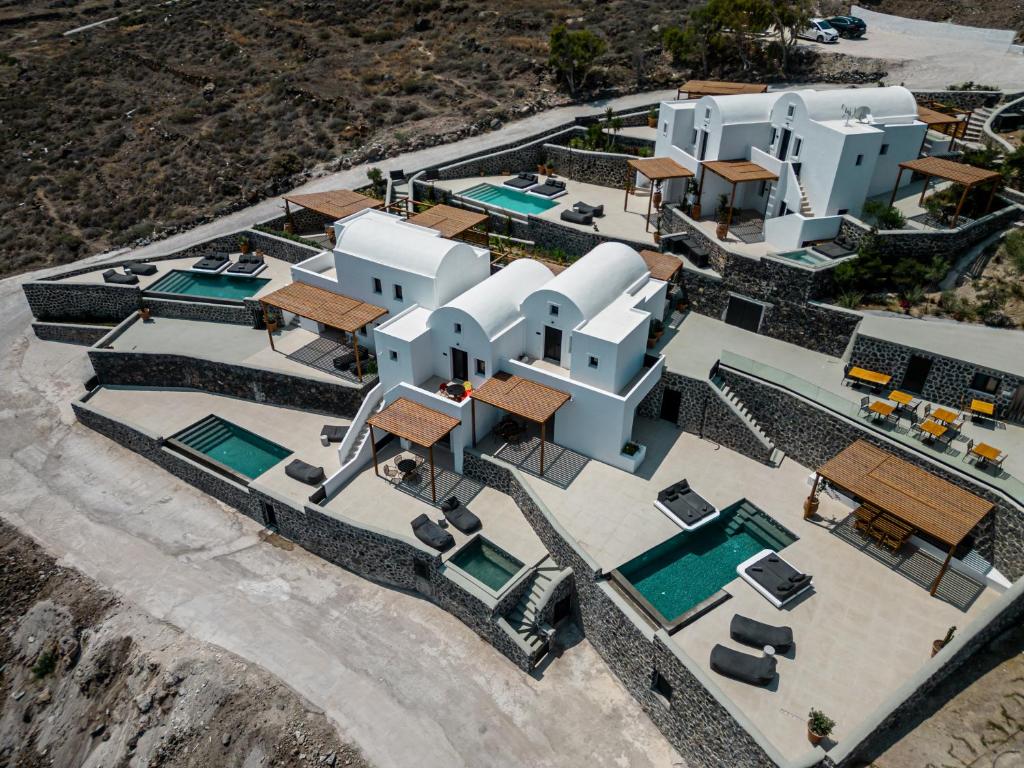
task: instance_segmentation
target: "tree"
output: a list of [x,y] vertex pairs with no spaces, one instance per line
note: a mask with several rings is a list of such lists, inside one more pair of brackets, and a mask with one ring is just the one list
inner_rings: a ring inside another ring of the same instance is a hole
[[669,27],[664,31],[662,45],[672,56],[674,64],[682,64],[699,56],[703,76],[707,77],[710,71],[711,61],[719,58],[724,40],[722,17],[719,12],[719,7],[723,4],[721,0],[710,0],[710,2],[691,11],[684,27]]
[[606,50],[606,44],[604,40],[588,30],[569,31],[563,23],[551,29],[549,41],[549,64],[565,82],[571,95],[575,96],[584,87],[589,76],[592,72],[594,63]]
[[798,34],[809,26],[811,15],[809,3],[804,0],[767,0],[767,6],[766,11],[779,35],[779,45],[781,53],[781,68],[784,73],[788,72],[789,60],[789,54],[796,47]]

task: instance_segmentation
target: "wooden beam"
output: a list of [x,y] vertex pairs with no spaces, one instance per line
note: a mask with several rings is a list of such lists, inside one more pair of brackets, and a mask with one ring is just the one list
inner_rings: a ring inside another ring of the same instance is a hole
[[970,186],[965,185],[964,190],[961,196],[954,214],[953,220],[951,223],[951,228],[956,226],[967,195],[970,189]]
[[263,314],[263,318],[268,335],[268,337],[272,351],[276,351],[271,329],[269,316],[267,306],[264,302],[260,302]]
[[900,167],[894,187],[890,198],[889,205],[891,207],[893,206],[895,199],[899,186],[904,168]]
[[627,166],[627,176],[625,184],[625,188],[624,205],[623,210],[626,211],[628,206],[628,201],[632,180],[635,173],[631,166]]
[[1000,179],[996,178],[998,179],[994,179],[992,185],[986,206],[985,210],[986,214],[990,212],[994,198],[995,193],[999,185]]
[[476,428],[476,416],[475,405],[476,399],[471,397],[471,412],[472,434],[472,444],[475,448],[477,443]]
[[937,576],[930,589],[930,595],[933,596],[936,594],[940,581],[946,572],[949,566],[955,547],[955,545],[951,545],[946,558]]
[[705,167],[702,165],[700,166],[701,176],[698,185],[698,187],[695,205],[700,205],[702,200],[702,194],[704,178],[707,172]]
[[545,467],[544,466],[545,439],[546,431],[546,422],[541,422],[541,433],[540,456],[540,475],[543,476]]
[[378,464],[377,452],[374,433],[372,425],[369,425],[369,434],[375,474],[379,477]]
[[732,187],[732,191],[730,199],[728,215],[727,214],[726,228],[727,232],[731,224],[733,216],[733,211],[736,192],[737,187],[737,183],[733,181]]
[[647,214],[645,220],[645,232],[649,231],[650,217],[652,208],[653,196],[654,184],[653,180],[649,180],[651,185],[650,190],[648,197],[648,205]]
[[432,444],[428,449],[431,473],[431,486],[432,502],[436,503],[435,467],[434,462],[434,447]]
[[821,477],[820,474],[816,473],[814,481],[812,485],[811,491],[808,497],[808,501],[812,501],[815,497]]
[[363,380],[359,351],[359,346],[356,332],[352,332],[352,337],[354,346],[354,350],[357,376],[361,383]]

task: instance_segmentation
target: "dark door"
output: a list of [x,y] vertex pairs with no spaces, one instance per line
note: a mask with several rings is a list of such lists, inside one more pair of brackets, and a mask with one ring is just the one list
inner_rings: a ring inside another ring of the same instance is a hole
[[785,160],[789,147],[791,136],[791,131],[788,129],[784,129],[781,138],[777,158],[781,160]]
[[900,386],[901,389],[912,393],[920,393],[923,389],[932,364],[932,359],[927,357],[916,355],[912,355],[909,361]]
[[681,408],[681,392],[677,390],[673,390],[666,387],[663,392],[663,396],[660,414],[660,418],[670,421],[673,424],[678,424],[680,408]]
[[468,371],[468,356],[465,350],[455,348],[451,348],[452,372],[452,379],[458,381],[463,381],[467,380],[469,376]]
[[278,527],[275,511],[273,505],[261,500],[261,504],[265,526],[271,530],[276,531]]
[[731,295],[724,320],[728,324],[756,333],[759,328],[764,308],[762,304]]
[[556,626],[564,620],[570,618],[571,614],[571,595],[567,595],[558,601],[553,608],[552,625]]
[[708,132],[703,130],[701,132],[700,145],[699,149],[698,158],[702,162],[705,158],[706,150],[707,146]]
[[544,358],[560,364],[562,343],[562,330],[546,325],[544,339]]

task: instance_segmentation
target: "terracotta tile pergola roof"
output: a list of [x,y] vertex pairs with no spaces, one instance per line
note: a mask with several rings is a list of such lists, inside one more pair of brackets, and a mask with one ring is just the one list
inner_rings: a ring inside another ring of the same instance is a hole
[[720,81],[689,80],[680,86],[677,91],[677,100],[683,92],[687,94],[687,98],[694,99],[708,95],[712,96],[767,93],[768,86],[760,84]]
[[670,254],[645,249],[640,251],[640,254],[646,263],[652,277],[659,280],[670,281],[682,267],[682,261],[677,257]]
[[926,175],[943,179],[969,187],[989,181],[1002,178],[998,171],[984,169],[964,163],[961,163],[938,157],[925,157],[899,163],[899,167]]
[[318,322],[330,327],[353,333],[367,324],[388,313],[386,309],[314,286],[298,282],[294,282],[258,299],[262,304],[275,307]]
[[462,422],[460,420],[408,399],[400,397],[382,410],[369,418],[368,423],[373,427],[378,428],[423,447],[429,448],[443,438]]
[[329,191],[304,194],[288,195],[283,198],[287,203],[291,203],[314,211],[335,220],[341,219],[368,208],[380,208],[384,202],[347,189]]
[[760,180],[774,181],[778,180],[778,175],[752,161],[741,159],[729,160],[706,161],[702,163],[704,167],[733,184]]
[[438,231],[445,238],[456,238],[471,229],[486,223],[489,219],[489,215],[466,210],[443,204],[438,204],[420,213],[414,215],[407,219],[410,223]]
[[650,180],[655,181],[677,178],[685,178],[694,177],[694,173],[668,157],[654,157],[648,158],[628,159],[628,165]]
[[563,405],[570,399],[570,395],[554,388],[505,372],[499,372],[471,392],[472,398],[538,423],[546,422]]

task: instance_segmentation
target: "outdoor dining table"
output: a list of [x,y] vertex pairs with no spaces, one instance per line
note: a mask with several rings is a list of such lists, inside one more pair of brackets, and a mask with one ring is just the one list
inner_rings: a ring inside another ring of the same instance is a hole
[[878,400],[877,400],[869,405],[869,410],[874,414],[888,419],[893,413],[896,407],[897,406]]
[[942,437],[948,430],[946,426],[935,421],[929,420],[925,420],[920,425],[920,429],[934,438]]
[[888,399],[893,401],[904,407],[912,406],[914,399],[913,395],[897,390],[893,390],[888,394]]
[[940,407],[931,412],[930,417],[935,420],[947,424],[955,422],[958,418],[959,414],[949,410]]
[[464,396],[466,391],[464,385],[460,384],[449,384],[446,390],[447,394],[454,399],[458,399]]
[[406,457],[398,460],[396,463],[396,467],[406,476],[415,472],[418,466],[417,462],[414,459]]
[[858,367],[852,367],[846,374],[847,378],[851,378],[878,386],[886,386],[891,380],[893,376],[881,373]]
[[970,409],[973,413],[991,417],[995,416],[994,415],[995,404],[994,403],[972,398],[970,405]]
[[1000,456],[1002,456],[1002,451],[995,447],[984,443],[976,443],[970,448],[971,452],[975,454],[984,460],[991,463],[1000,463]]

